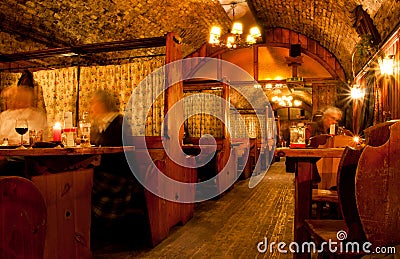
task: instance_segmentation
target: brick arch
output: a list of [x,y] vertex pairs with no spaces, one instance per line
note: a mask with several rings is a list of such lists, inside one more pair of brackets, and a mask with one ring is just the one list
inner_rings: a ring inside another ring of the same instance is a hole
[[[314,40],[302,34],[283,28],[273,28],[265,32],[265,37],[266,43],[263,43],[263,45],[286,48],[290,49],[290,44],[301,44],[301,52],[317,61],[320,64],[330,73],[333,78],[346,82],[347,80],[345,71],[340,63],[335,56],[324,47]],[[201,48],[187,57],[211,57],[218,58],[220,55],[229,50],[223,49],[214,49],[206,44]]]
[[342,66],[335,56],[329,51],[324,47],[314,40],[302,34],[283,28],[273,28],[265,32],[267,33],[265,37],[266,41],[265,45],[270,46],[287,48],[289,49],[291,44],[301,44],[301,52],[317,61],[319,63],[330,73],[333,78],[346,82],[346,74]]

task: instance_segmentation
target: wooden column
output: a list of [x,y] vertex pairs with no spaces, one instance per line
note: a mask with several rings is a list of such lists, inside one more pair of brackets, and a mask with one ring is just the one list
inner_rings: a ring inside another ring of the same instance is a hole
[[[193,201],[195,193],[194,186],[185,188],[180,185],[166,184],[154,166],[150,164],[146,164],[146,159],[141,157],[145,157],[150,151],[151,157],[159,170],[167,177],[182,183],[195,183],[197,179],[196,169],[186,168],[176,163],[166,154],[165,149],[169,149],[169,154],[175,155],[183,152],[181,148],[182,144],[184,128],[183,127],[183,117],[184,119],[183,103],[179,102],[183,97],[182,67],[182,63],[177,61],[181,60],[182,56],[180,38],[174,33],[168,33],[166,41],[166,60],[165,83],[169,86],[165,92],[164,114],[169,113],[164,123],[163,134],[164,148],[159,137],[146,137],[146,147],[137,147],[136,158],[137,164],[141,172],[147,172],[146,177],[146,181],[157,187],[160,194],[167,194],[169,201],[146,190],[145,192],[151,235],[151,244],[154,246],[161,242],[168,234],[171,227],[180,223],[184,224],[193,216],[194,208],[194,203],[182,203],[182,195],[193,195]],[[172,202],[170,194],[175,195]]]
[[259,79],[259,74],[258,57],[258,46],[255,46],[253,49],[254,67],[253,65],[254,73],[254,77],[255,81],[258,81]]
[[[222,149],[217,156],[217,169],[219,176],[217,184],[220,192],[221,192],[228,188],[231,182],[233,183],[237,173],[237,157],[232,157],[229,165],[228,162],[231,152],[231,137],[228,130],[229,120],[229,105],[227,105],[230,101],[229,97],[230,87],[228,84],[223,84],[222,93],[222,98],[227,102],[222,104],[224,125],[223,126]],[[235,156],[235,152],[236,151],[232,150],[232,155]]]
[[327,106],[333,106],[335,105],[336,95],[336,85],[334,84],[313,84],[312,95],[312,103],[313,111],[312,109],[313,114],[317,111]]

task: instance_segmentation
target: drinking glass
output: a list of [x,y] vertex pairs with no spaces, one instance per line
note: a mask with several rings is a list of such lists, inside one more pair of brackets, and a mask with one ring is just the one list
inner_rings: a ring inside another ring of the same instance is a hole
[[17,133],[21,135],[21,146],[20,146],[16,149],[25,149],[27,148],[23,146],[23,136],[28,130],[28,121],[25,119],[17,119],[15,125],[15,129]]

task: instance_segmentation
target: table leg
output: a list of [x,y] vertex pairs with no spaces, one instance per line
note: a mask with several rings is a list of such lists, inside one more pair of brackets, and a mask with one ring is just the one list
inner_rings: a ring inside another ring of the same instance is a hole
[[[299,158],[296,162],[295,190],[295,205],[294,228],[294,241],[298,244],[300,248],[304,242],[310,242],[310,234],[306,230],[304,226],[304,220],[311,218],[311,210],[312,188],[312,176],[315,162],[314,159]],[[293,258],[310,258],[310,254],[306,253],[295,253]]]

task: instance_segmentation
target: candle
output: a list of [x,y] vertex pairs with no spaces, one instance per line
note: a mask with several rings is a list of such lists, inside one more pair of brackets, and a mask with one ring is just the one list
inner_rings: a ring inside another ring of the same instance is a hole
[[53,127],[53,141],[60,142],[61,140],[61,124],[60,122],[56,122]]

